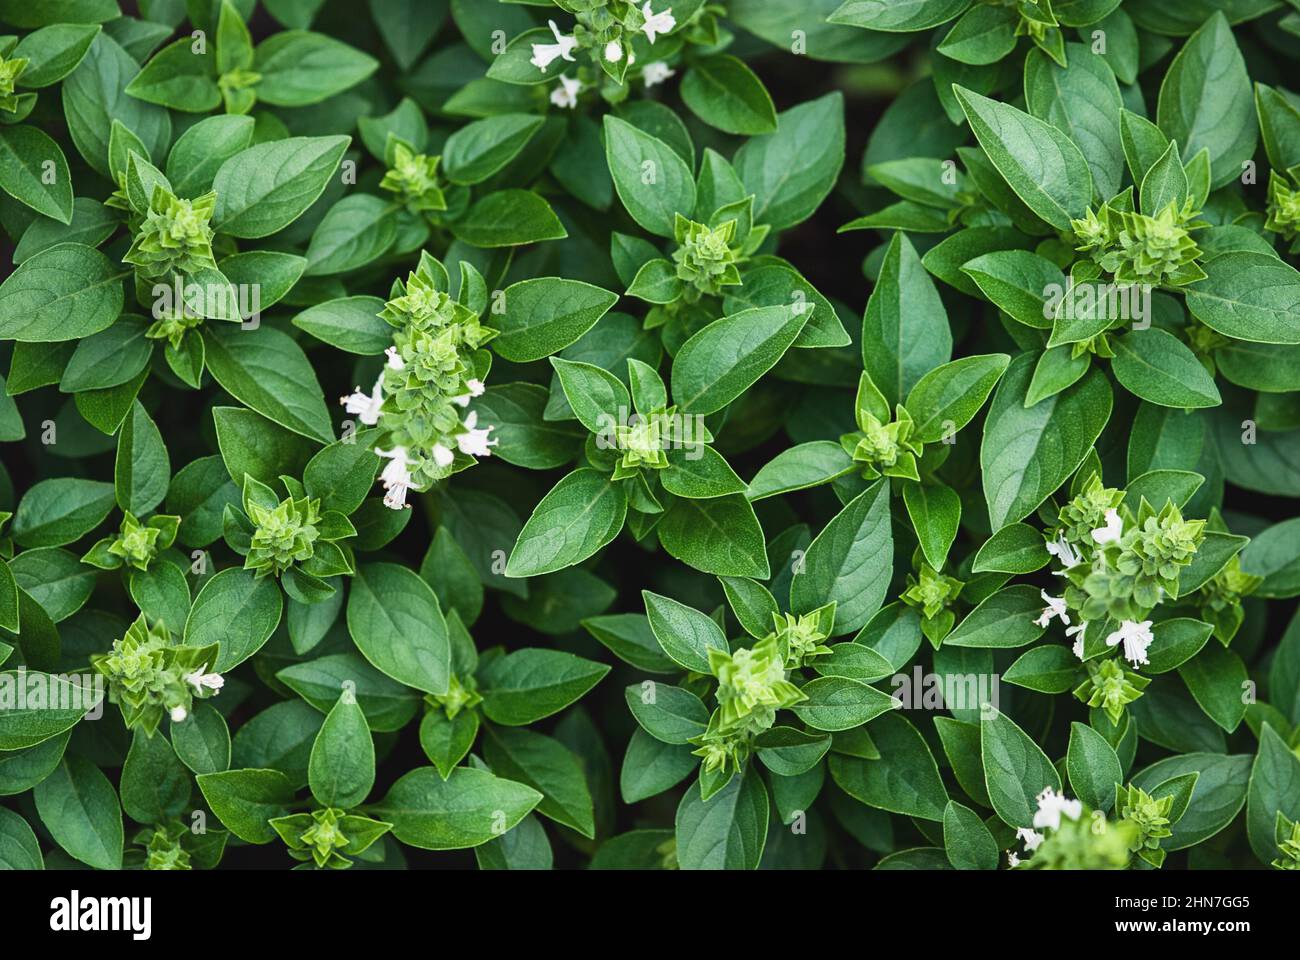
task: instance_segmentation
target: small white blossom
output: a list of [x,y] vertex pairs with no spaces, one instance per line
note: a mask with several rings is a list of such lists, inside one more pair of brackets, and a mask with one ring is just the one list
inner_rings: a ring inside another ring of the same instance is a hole
[[434,460],[437,466],[444,468],[451,465],[454,460],[454,452],[444,445],[440,443],[434,445],[432,452]]
[[[1065,539],[1064,535],[1059,535],[1055,541],[1051,541],[1045,544],[1047,552],[1058,560],[1065,569],[1071,568],[1082,562],[1082,557],[1074,547]],[[1064,575],[1064,572],[1056,571],[1057,575]]]
[[1045,839],[1044,835],[1030,828],[1017,828],[1016,834],[1018,839],[1022,841],[1027,851],[1034,851]]
[[1033,827],[1059,829],[1061,815],[1064,814],[1072,820],[1078,820],[1082,813],[1082,805],[1079,800],[1066,798],[1063,794],[1058,794],[1049,785],[1037,797],[1037,810],[1033,819]]
[[220,691],[224,685],[224,677],[217,673],[204,673],[205,666],[186,675],[184,679],[193,686],[198,693],[202,693],[205,688],[215,691]]
[[181,723],[187,718],[188,714],[186,709],[181,706],[176,706],[170,709],[170,718],[173,723]]
[[1090,532],[1092,537],[1097,544],[1102,545],[1116,541],[1122,536],[1123,522],[1117,510],[1112,508],[1106,511],[1105,516],[1106,526],[1094,530]]
[[581,81],[575,78],[570,78],[565,74],[560,74],[559,83],[550,93],[550,102],[557,107],[565,109],[575,109],[578,102],[577,95],[583,87]]
[[467,407],[471,399],[481,396],[485,390],[485,386],[481,380],[475,379],[471,379],[466,382],[471,392],[466,394],[452,398],[452,402],[462,407]]
[[1035,620],[1036,626],[1047,627],[1054,618],[1058,618],[1068,627],[1071,621],[1064,598],[1053,597],[1044,590],[1040,590],[1040,595],[1046,605],[1040,616]]
[[651,45],[655,42],[658,35],[670,33],[676,27],[676,20],[671,14],[671,6],[663,11],[653,14],[649,0],[644,3],[641,11],[645,19],[642,29]]
[[405,364],[396,347],[394,346],[386,349],[385,354],[387,357],[387,366],[393,370],[400,371],[404,369]]
[[615,63],[621,60],[623,56],[623,49],[621,43],[616,40],[612,40],[607,43],[604,52],[604,57],[608,62]]
[[1067,637],[1074,637],[1074,642],[1071,649],[1074,655],[1081,661],[1084,659],[1084,651],[1085,633],[1088,622],[1082,622],[1077,625],[1072,627],[1067,627],[1065,633]]
[[498,445],[498,440],[488,438],[493,426],[481,429],[476,429],[477,417],[477,411],[471,411],[466,417],[463,424],[466,431],[455,436],[460,452],[474,456],[490,456],[490,447]]
[[1108,635],[1105,642],[1113,647],[1122,641],[1124,645],[1124,657],[1135,666],[1149,663],[1146,651],[1154,639],[1151,629],[1152,621],[1148,620],[1140,622],[1124,620],[1118,629]]
[[391,509],[400,509],[407,507],[406,496],[412,485],[412,477],[408,469],[414,462],[408,459],[406,447],[398,446],[390,450],[375,449],[376,455],[389,460],[380,475],[383,488],[387,491],[384,498],[384,504]]
[[676,71],[671,68],[665,61],[653,61],[645,66],[642,70],[642,78],[647,88],[657,85],[676,75]]
[[1021,861],[1015,852],[1007,850],[1006,853],[1009,867],[1012,868],[1018,867]]
[[351,395],[340,398],[340,403],[344,406],[347,413],[358,416],[361,423],[367,426],[373,426],[377,423],[380,416],[383,402],[382,387],[382,377],[374,385],[371,394],[367,395],[358,386]]
[[556,40],[555,44],[532,44],[532,57],[529,62],[544,72],[555,59],[560,58],[570,62],[575,60],[572,51],[579,45],[575,36],[561,34],[557,25],[554,20],[548,20],[548,24]]

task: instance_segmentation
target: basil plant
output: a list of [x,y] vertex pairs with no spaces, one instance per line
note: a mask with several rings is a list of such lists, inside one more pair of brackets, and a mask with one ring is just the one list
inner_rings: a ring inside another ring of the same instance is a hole
[[1289,601],[1300,590],[1300,93],[1300,13],[1278,2],[1122,0],[50,0],[0,0],[0,445],[0,868],[565,869],[1300,869],[1300,624]]

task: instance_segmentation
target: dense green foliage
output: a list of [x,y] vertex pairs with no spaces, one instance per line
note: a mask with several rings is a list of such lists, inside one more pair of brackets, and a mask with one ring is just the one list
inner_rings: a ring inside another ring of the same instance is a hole
[[1300,14],[1272,0],[456,0],[0,0],[0,224],[14,247],[0,308],[0,867],[321,868],[479,865],[483,868],[1300,868],[1300,618],[1300,519],[1300,239]]

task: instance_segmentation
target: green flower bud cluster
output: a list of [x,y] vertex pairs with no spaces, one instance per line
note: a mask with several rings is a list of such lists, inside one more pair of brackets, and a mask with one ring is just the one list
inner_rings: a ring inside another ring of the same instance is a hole
[[245,568],[254,570],[259,577],[271,574],[278,575],[297,563],[304,563],[312,558],[318,533],[316,525],[320,519],[320,503],[318,499],[289,497],[279,501],[274,507],[267,507],[251,499],[247,506],[247,512],[254,525],[250,548],[245,560]]
[[1281,856],[1270,863],[1276,869],[1300,871],[1300,821],[1292,821],[1279,810],[1276,822],[1275,837]]
[[1089,676],[1074,691],[1074,696],[1091,707],[1103,709],[1113,723],[1118,724],[1123,719],[1125,705],[1138,699],[1150,682],[1150,678],[1142,676],[1128,669],[1116,657],[1099,661],[1090,660],[1085,663]]
[[738,285],[742,282],[737,265],[742,252],[733,243],[736,235],[737,221],[733,218],[713,227],[689,220],[678,214],[675,221],[675,238],[679,246],[672,256],[676,265],[678,278],[691,286],[686,299],[697,299],[701,295],[719,295],[723,287]]
[[10,59],[0,56],[0,111],[8,113],[16,113],[19,108],[19,96],[15,91],[16,82],[29,64],[29,60],[24,58],[14,58]]
[[1161,840],[1172,835],[1170,816],[1175,798],[1172,794],[1156,799],[1138,787],[1131,785],[1126,789],[1117,784],[1115,809],[1124,822],[1132,824],[1135,829],[1129,850],[1154,867],[1161,867],[1167,852],[1161,848]]
[[1172,201],[1152,217],[1133,210],[1116,210],[1108,205],[1103,207],[1100,218],[1088,210],[1083,219],[1071,221],[1078,250],[1090,252],[1095,263],[1121,283],[1134,283],[1184,285],[1204,278],[1205,274],[1196,263],[1202,253],[1190,233],[1204,225],[1194,219],[1197,213],[1190,198],[1180,207]]
[[718,681],[716,695],[719,705],[710,718],[706,732],[691,740],[699,746],[693,753],[703,758],[703,769],[708,772],[725,771],[738,772],[751,752],[753,737],[773,726],[777,710],[789,707],[807,698],[788,678],[777,634],[772,633],[749,648],[740,648],[730,654],[711,647],[708,654],[711,672]]
[[1300,233],[1300,189],[1293,188],[1286,180],[1275,171],[1270,171],[1265,229],[1278,234],[1287,241],[1295,241]]
[[309,813],[300,813],[272,819],[268,822],[289,848],[290,855],[300,861],[313,862],[317,868],[346,869],[353,865],[352,857],[360,856],[377,840],[391,829],[391,824],[352,814],[336,808],[325,808]]
[[187,332],[203,324],[203,317],[182,306],[154,321],[147,330],[145,335],[148,339],[167,340],[173,350],[179,350]]
[[1159,514],[1139,515],[1139,527],[1126,533],[1116,565],[1122,574],[1136,576],[1135,599],[1145,606],[1154,606],[1162,597],[1158,593],[1148,602],[1146,591],[1154,584],[1170,596],[1177,596],[1179,571],[1191,562],[1204,538],[1205,520],[1184,520],[1178,507],[1170,501]]
[[437,178],[440,157],[418,153],[412,146],[392,136],[387,151],[388,168],[380,183],[380,189],[396,194],[400,201],[412,212],[442,211],[447,209],[446,199]]
[[156,542],[160,532],[158,528],[140,524],[129,512],[124,517],[120,535],[108,549],[110,553],[122,558],[125,563],[138,569],[146,570],[156,551]]
[[868,480],[888,476],[919,480],[917,463],[923,452],[924,445],[911,439],[915,421],[901,404],[896,406],[891,421],[889,405],[868,374],[864,371],[860,376],[855,405],[855,417],[859,430],[840,437],[841,448],[861,466],[861,475]]
[[257,100],[255,89],[262,79],[262,74],[243,68],[234,68],[221,75],[218,79],[218,85],[227,113],[238,115],[249,114]]
[[203,269],[217,269],[212,250],[214,231],[210,224],[217,198],[215,191],[192,200],[179,198],[162,184],[155,184],[147,209],[134,229],[133,241],[123,261],[136,266],[138,275],[147,279],[155,279],[177,272],[188,274]]
[[116,569],[124,565],[143,571],[148,569],[160,550],[170,547],[174,541],[179,528],[180,517],[171,515],[155,515],[142,523],[128,510],[124,515],[117,536],[104,538],[97,542],[83,558],[84,562],[102,569]]
[[709,660],[711,671],[718,681],[717,697],[720,709],[720,728],[727,732],[742,730],[753,734],[770,727],[774,721],[776,710],[790,706],[806,698],[801,691],[786,679],[785,664],[775,635],[770,635],[749,648],[741,648],[730,654],[710,647]]
[[1214,352],[1233,343],[1232,339],[1216,331],[1198,320],[1193,319],[1183,329],[1183,334],[1192,350],[1211,374],[1215,373],[1216,369],[1214,358]]
[[319,498],[309,497],[300,482],[288,477],[279,478],[287,494],[284,498],[271,487],[245,475],[241,512],[232,506],[227,507],[225,519],[225,537],[228,544],[245,557],[244,568],[254,571],[255,578],[276,576],[290,596],[302,603],[314,603],[328,598],[335,590],[326,580],[331,577],[354,573],[352,558],[338,542],[356,535],[356,530],[346,516],[335,510],[322,510]]
[[[914,423],[905,409],[901,405],[897,408],[896,419],[889,423],[882,423],[869,413],[864,416],[861,431],[846,436],[853,438],[852,448],[848,450],[855,461],[864,464],[863,475],[870,480],[882,475],[919,479],[916,468],[917,447],[909,442]],[[847,450],[849,444],[844,443]]]
[[789,669],[797,669],[815,657],[828,655],[834,652],[822,642],[829,636],[834,624],[836,602],[832,602],[808,613],[797,615],[791,613],[773,614],[773,635]]
[[668,466],[666,447],[671,438],[673,409],[643,416],[638,414],[630,424],[618,424],[614,426],[616,446],[622,455],[613,479],[619,479],[642,467],[657,470]]
[[922,631],[936,648],[951,630],[955,622],[955,613],[950,608],[958,597],[965,584],[961,581],[941,573],[922,560],[917,574],[907,574],[906,588],[900,597],[904,604],[922,610]]
[[190,834],[183,824],[174,821],[168,824],[160,825],[142,831],[135,837],[135,842],[144,846],[144,868],[148,870],[169,871],[192,870],[191,855],[183,845],[183,839]]
[[1100,254],[1112,243],[1114,234],[1110,222],[1110,207],[1103,205],[1101,209],[1101,217],[1088,206],[1082,219],[1071,219],[1076,251]]
[[110,701],[118,704],[128,728],[142,730],[150,736],[156,731],[164,715],[170,714],[174,722],[182,722],[192,710],[193,699],[211,696],[220,688],[188,678],[204,675],[215,665],[217,653],[216,644],[196,647],[174,643],[167,627],[160,622],[149,623],[142,614],[113,645],[108,653],[93,655],[90,659],[92,666],[108,680]]
[[1200,605],[1200,618],[1213,625],[1215,637],[1226,645],[1232,640],[1244,619],[1241,599],[1254,593],[1263,582],[1263,577],[1247,573],[1241,569],[1240,555],[1234,555],[1225,566],[1198,591],[1196,598]]
[[447,694],[426,694],[425,701],[442,709],[448,719],[455,719],[460,712],[476,707],[483,699],[477,688],[477,681],[472,674],[463,677],[453,674],[450,679]]

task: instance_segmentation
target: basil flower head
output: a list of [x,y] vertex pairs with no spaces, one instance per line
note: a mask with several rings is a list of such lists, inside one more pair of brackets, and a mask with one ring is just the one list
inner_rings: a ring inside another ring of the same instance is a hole
[[1279,234],[1284,240],[1295,240],[1300,231],[1300,189],[1293,189],[1282,176],[1278,175],[1276,171],[1271,171],[1269,181],[1267,215],[1265,229]]
[[128,511],[124,516],[119,536],[108,548],[109,553],[121,557],[126,564],[141,570],[146,570],[156,553],[158,536],[161,532],[158,528],[142,524]]
[[421,262],[415,271],[410,272],[406,280],[397,280],[394,285],[395,295],[388,300],[380,316],[392,325],[399,328],[439,329],[459,320],[456,309],[456,301],[442,288],[441,281],[446,274],[435,271],[433,258],[422,257]]
[[710,669],[718,681],[717,697],[720,707],[720,727],[724,731],[758,732],[771,726],[777,709],[788,707],[806,698],[804,694],[786,679],[785,665],[775,635],[770,635],[749,648],[741,648],[730,654],[711,648],[709,652]]
[[614,430],[616,447],[623,454],[619,464],[619,474],[642,467],[656,470],[666,468],[669,463],[666,451],[670,430],[668,413],[659,412],[643,416],[639,414],[634,416],[629,424],[616,424]]
[[815,610],[798,616],[792,613],[773,614],[774,632],[779,649],[784,652],[786,663],[793,669],[805,664],[807,660],[832,653],[832,649],[823,643],[833,628],[836,606],[833,602]]
[[1082,219],[1071,219],[1071,225],[1076,243],[1075,249],[1081,252],[1102,252],[1114,241],[1114,231],[1110,222],[1110,207],[1102,205],[1100,217],[1088,206]]
[[454,719],[461,711],[477,706],[483,699],[477,688],[477,683],[473,675],[468,675],[463,679],[455,674],[451,676],[447,694],[427,694],[425,700],[441,708],[448,719]]
[[165,276],[173,272],[188,274],[204,268],[216,269],[211,246],[214,232],[210,224],[217,198],[215,192],[210,192],[194,200],[179,198],[161,184],[154,187],[148,208],[135,231],[133,242],[123,261],[135,265],[140,276],[151,279]]
[[855,461],[862,465],[862,475],[868,479],[875,479],[880,476],[893,476],[918,480],[917,461],[923,447],[910,441],[914,423],[906,409],[899,405],[893,421],[885,423],[870,412],[859,411],[859,431],[842,437],[842,445]]
[[384,471],[385,503],[394,509],[404,507],[407,489],[421,490],[474,462],[467,458],[487,456],[498,441],[490,437],[493,426],[479,428],[477,411],[465,412],[471,401],[486,389],[477,372],[481,362],[485,373],[487,364],[477,353],[497,332],[480,324],[478,315],[446,293],[447,275],[442,265],[425,253],[416,271],[395,283],[393,294],[379,315],[395,328],[385,367],[370,395],[360,391],[341,399],[348,411],[358,413],[365,424],[381,426],[390,444],[375,451],[390,461]]
[[[404,506],[404,488],[423,489],[456,471],[456,453],[463,454],[459,469],[472,463],[467,457],[486,457],[497,442],[489,437],[492,427],[479,428],[477,411],[463,412],[486,389],[477,375],[476,351],[498,333],[478,323],[478,315],[446,293],[446,270],[431,256],[422,253],[419,268],[394,285],[394,294],[379,315],[395,328],[385,367],[371,402],[382,406],[380,424],[391,440],[391,449],[379,454],[391,460],[385,476],[386,489],[403,491],[402,496],[384,500],[391,506]],[[363,403],[364,394],[343,401]]]
[[1075,697],[1095,708],[1102,708],[1113,723],[1118,724],[1123,716],[1125,706],[1139,698],[1151,680],[1126,669],[1116,659],[1106,659],[1099,664],[1094,661],[1087,661],[1086,666],[1090,675],[1074,692]]
[[910,606],[920,608],[928,619],[935,617],[957,597],[964,584],[954,578],[939,573],[927,563],[922,562],[918,576],[908,575],[908,588],[900,597]]
[[1139,519],[1140,525],[1125,535],[1115,566],[1120,573],[1134,578],[1133,596],[1136,603],[1147,608],[1155,606],[1166,595],[1177,596],[1179,572],[1192,561],[1204,537],[1205,520],[1184,520],[1178,507],[1171,502],[1157,515],[1145,507],[1147,515]]
[[29,60],[22,58],[6,59],[0,56],[0,111],[13,113],[18,110],[19,98],[15,91],[15,83],[27,67]]
[[426,211],[441,211],[447,208],[445,197],[436,177],[441,157],[418,153],[408,145],[394,137],[387,152],[389,167],[380,183],[380,188],[393,193],[413,212]]
[[1132,784],[1126,789],[1117,785],[1115,809],[1123,821],[1132,825],[1134,829],[1129,849],[1151,865],[1157,867],[1162,866],[1166,853],[1161,847],[1161,840],[1172,835],[1169,816],[1175,800],[1173,793],[1157,799]]
[[136,840],[145,845],[145,869],[150,870],[167,871],[192,870],[190,854],[182,846],[182,838],[188,831],[184,824],[175,823],[167,825],[161,825],[143,832]]
[[1203,272],[1194,263],[1202,253],[1188,231],[1196,225],[1189,223],[1192,211],[1186,205],[1181,211],[1172,201],[1154,217],[1133,211],[1120,213],[1121,226],[1116,236],[1116,245],[1104,252],[1098,260],[1103,269],[1113,274],[1119,283],[1184,284],[1203,277]]
[[1241,569],[1240,555],[1234,555],[1225,566],[1198,591],[1197,598],[1200,604],[1200,617],[1213,625],[1215,637],[1226,645],[1234,637],[1244,618],[1241,599],[1254,593],[1263,582],[1263,577],[1247,573]]
[[124,515],[116,536],[101,539],[82,557],[83,562],[102,569],[117,569],[124,565],[143,571],[148,569],[157,556],[158,552],[171,546],[179,529],[180,517],[172,515],[154,515],[144,522],[140,521],[128,510]]
[[249,551],[245,560],[245,568],[254,570],[257,577],[281,573],[293,566],[311,559],[319,533],[317,526],[321,519],[319,499],[286,497],[273,507],[268,507],[250,498],[247,504],[249,517],[254,525]]
[[290,855],[299,861],[311,861],[318,868],[345,869],[353,865],[350,857],[360,855],[391,828],[391,824],[352,814],[336,808],[323,808],[310,813],[294,814],[269,820],[270,825],[288,846]]
[[232,505],[227,505],[224,521],[226,543],[245,557],[244,569],[253,570],[255,578],[275,576],[289,595],[300,602],[310,604],[326,599],[334,593],[334,587],[326,581],[331,577],[353,574],[352,554],[338,543],[354,536],[357,531],[345,514],[333,509],[322,510],[320,498],[308,496],[302,483],[290,477],[281,477],[278,482],[288,496],[246,474],[243,483],[242,512]]
[[675,238],[680,247],[672,255],[677,267],[677,277],[692,286],[696,294],[718,295],[725,286],[739,285],[741,280],[737,266],[739,252],[732,244],[736,231],[736,219],[728,220],[715,227],[692,221],[678,214],[675,221]]
[[1271,865],[1278,869],[1300,871],[1300,821],[1292,821],[1278,810],[1275,828],[1275,836],[1278,848],[1282,856],[1272,861]]
[[339,824],[343,812],[333,809],[327,809],[316,812],[313,816],[313,824],[301,834],[301,841],[309,847],[313,859],[318,866],[324,866],[335,850],[345,847],[349,841]]
[[148,339],[167,340],[173,350],[179,351],[187,332],[202,325],[204,319],[183,304],[154,321],[147,330],[145,335]]
[[216,646],[196,647],[174,644],[167,628],[160,621],[150,624],[142,614],[113,645],[109,653],[91,656],[91,664],[109,682],[109,700],[118,704],[128,727],[152,735],[166,713],[174,723],[183,722],[191,711],[194,699],[214,695],[221,690],[222,680],[219,674],[207,672],[216,660]]
[[949,608],[958,597],[965,584],[961,581],[938,571],[922,560],[917,575],[909,573],[906,580],[906,590],[899,596],[904,604],[922,610],[922,632],[936,647],[951,630],[955,622],[955,613]]

